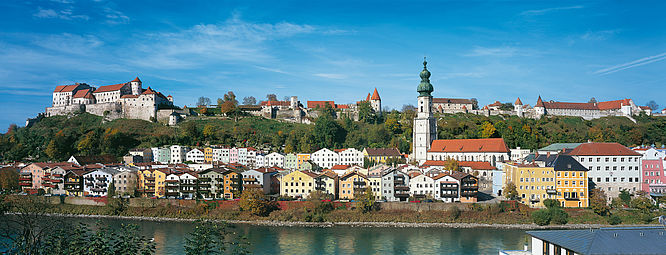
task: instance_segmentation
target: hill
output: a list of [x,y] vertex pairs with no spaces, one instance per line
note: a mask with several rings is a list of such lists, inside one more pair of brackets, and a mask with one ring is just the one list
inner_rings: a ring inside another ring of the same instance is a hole
[[[404,153],[409,153],[410,148],[413,111],[393,111],[367,122],[359,122],[348,119],[336,120],[325,114],[316,120],[314,125],[288,123],[256,117],[244,117],[237,121],[220,117],[210,118],[191,118],[174,128],[142,120],[120,119],[104,123],[101,117],[85,113],[70,117],[58,116],[45,118],[31,127],[21,128],[12,125],[7,133],[0,135],[0,156],[3,161],[22,160],[44,161],[49,160],[63,160],[74,154],[90,155],[106,153],[120,157],[134,147],[151,147],[174,144],[194,146],[208,144],[218,144],[228,146],[254,146],[282,152],[312,152],[322,147],[333,148],[397,147]],[[438,135],[440,139],[503,137],[510,148],[518,147],[534,149],[556,142],[584,142],[588,140],[602,142],[618,142],[627,146],[655,144],[659,146],[666,143],[666,118],[636,116],[637,124],[623,117],[608,117],[589,121],[574,117],[550,117],[537,120],[520,118],[513,116],[484,116],[469,114],[446,114],[438,116]]]

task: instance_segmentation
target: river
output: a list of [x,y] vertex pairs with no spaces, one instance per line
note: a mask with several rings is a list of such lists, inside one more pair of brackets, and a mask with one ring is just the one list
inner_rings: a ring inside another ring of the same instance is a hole
[[[525,230],[515,229],[489,229],[485,228],[465,229],[441,228],[401,228],[379,227],[356,227],[340,226],[323,228],[315,227],[289,227],[259,226],[244,224],[238,224],[234,226],[236,232],[246,236],[251,245],[250,249],[253,254],[494,254],[498,254],[498,250],[511,250],[522,249],[526,238]],[[71,218],[72,222],[82,222],[93,226],[98,221],[113,227],[117,227],[121,224],[133,223],[139,225],[143,234],[149,238],[154,237],[156,244],[156,254],[183,254],[183,247],[187,233],[193,229],[194,222],[164,222],[112,219]]]

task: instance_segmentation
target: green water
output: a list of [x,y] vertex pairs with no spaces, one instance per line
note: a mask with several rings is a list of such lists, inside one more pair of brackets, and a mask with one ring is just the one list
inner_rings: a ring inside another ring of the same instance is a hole
[[[240,224],[236,226],[235,231],[246,236],[251,244],[251,250],[253,254],[498,254],[498,250],[511,250],[522,249],[526,235],[524,230],[489,229],[412,228],[342,227],[321,228],[307,227],[280,227],[258,226]],[[185,237],[193,227],[193,223],[181,222],[162,222],[104,219],[101,223],[113,226],[118,226],[122,223],[134,223],[140,226],[144,235],[155,239],[157,254],[182,254]],[[71,218],[71,222],[82,222],[94,225],[97,219]]]

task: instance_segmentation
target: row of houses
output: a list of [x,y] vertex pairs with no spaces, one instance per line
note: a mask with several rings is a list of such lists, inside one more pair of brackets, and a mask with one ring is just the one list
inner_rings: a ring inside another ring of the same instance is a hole
[[266,167],[275,166],[288,169],[310,169],[319,167],[324,168],[330,168],[336,164],[364,166],[364,159],[376,163],[384,163],[388,160],[401,158],[404,156],[395,148],[366,148],[361,151],[355,148],[339,149],[332,150],[325,148],[318,150],[313,153],[292,153],[284,154],[276,152],[268,153],[251,147],[241,148],[230,148],[211,146],[207,147],[195,148],[179,145],[164,146],[147,149],[132,149],[124,159],[124,163],[158,162],[164,164],[175,164],[186,163],[207,164],[220,163],[225,164],[236,163],[252,167]]

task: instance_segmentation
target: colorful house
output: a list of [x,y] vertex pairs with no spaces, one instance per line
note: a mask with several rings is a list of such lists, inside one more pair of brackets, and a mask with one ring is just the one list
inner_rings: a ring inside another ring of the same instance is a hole
[[285,175],[280,178],[280,195],[298,198],[307,198],[312,191],[315,190],[315,179],[318,175],[312,172],[308,171],[293,171],[290,173]]
[[341,176],[339,180],[339,199],[354,199],[356,193],[365,192],[366,188],[370,185],[369,180],[367,176],[356,171],[351,171]]
[[386,163],[386,160],[391,159],[397,159],[402,158],[402,154],[400,152],[397,148],[364,148],[363,152],[363,156],[366,158],[370,161],[376,163]]
[[213,161],[213,157],[214,153],[213,152],[213,148],[211,147],[206,147],[203,149],[204,157],[204,162],[209,163]]
[[589,194],[588,179],[587,172],[590,170],[584,166],[571,156],[565,155],[558,155],[553,164],[553,167],[556,174],[555,180],[556,180],[557,199],[562,207],[589,207]]
[[[503,184],[507,185],[512,182],[516,187],[521,202],[531,207],[544,207],[543,200],[548,199],[556,199],[557,191],[555,187],[555,175],[553,167],[540,167],[534,164],[527,165],[515,164],[505,164],[503,169],[505,179]],[[503,189],[506,191],[506,185]]]
[[307,161],[310,160],[310,154],[297,154],[297,169],[300,169],[301,165],[302,164]]

